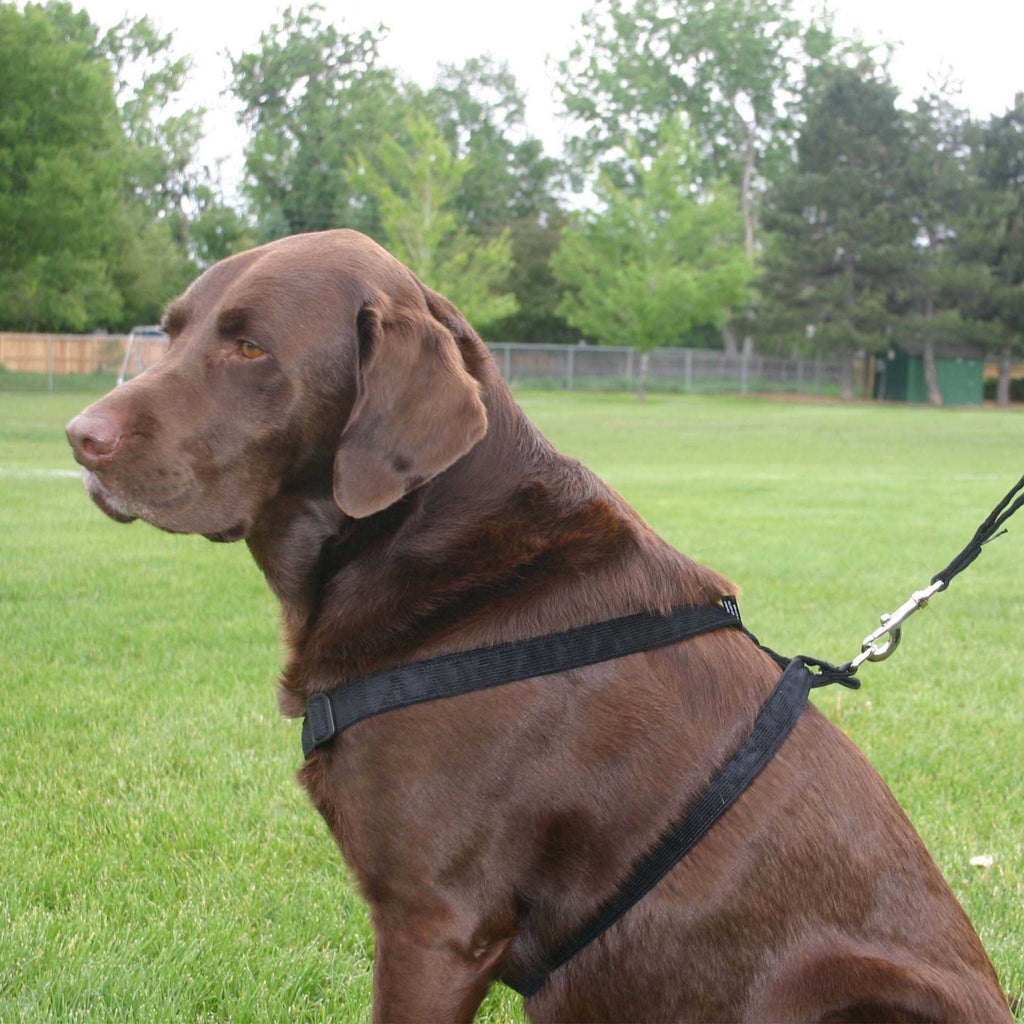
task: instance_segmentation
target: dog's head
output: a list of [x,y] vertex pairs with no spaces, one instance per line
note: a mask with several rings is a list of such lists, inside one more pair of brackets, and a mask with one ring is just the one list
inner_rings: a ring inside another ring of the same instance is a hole
[[200,533],[214,540],[235,540],[247,535],[267,502],[286,486],[316,490],[330,481],[337,504],[348,515],[362,518],[381,510],[452,465],[484,435],[488,422],[477,382],[467,370],[458,341],[476,337],[454,306],[422,285],[411,272],[371,240],[351,230],[288,237],[225,260],[206,271],[166,311],[169,350],[155,365],[92,405],[68,423],[67,434],[92,499],[106,513],[122,523],[139,518],[172,532]]

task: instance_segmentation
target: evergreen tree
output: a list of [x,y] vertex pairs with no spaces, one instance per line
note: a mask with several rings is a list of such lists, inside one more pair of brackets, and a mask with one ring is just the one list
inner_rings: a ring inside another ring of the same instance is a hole
[[943,403],[936,366],[936,348],[979,337],[976,324],[962,315],[963,293],[979,287],[978,267],[965,260],[957,246],[958,226],[962,229],[970,205],[971,181],[968,171],[969,149],[967,142],[968,115],[953,102],[949,82],[942,83],[916,102],[915,110],[907,117],[909,126],[906,194],[917,232],[916,244],[909,253],[903,298],[907,313],[895,336],[906,349],[922,354],[924,374],[930,402],[937,406]]
[[789,346],[805,344],[810,335],[816,348],[838,355],[842,363],[841,390],[844,398],[853,398],[853,356],[858,349],[874,350],[885,343],[900,320],[894,305],[900,289],[905,289],[917,231],[907,191],[909,152],[908,128],[895,106],[896,89],[886,80],[855,68],[835,67],[819,77],[808,106],[807,119],[796,145],[797,161],[768,194],[764,224],[774,235],[766,253],[761,289],[771,309],[763,327]]
[[1000,374],[997,401],[1008,405],[1010,372],[1013,355],[1024,351],[1024,92],[1016,94],[1014,104],[1002,115],[993,116],[981,129],[977,144],[976,166],[983,189],[977,220],[981,226],[977,246],[994,282],[984,314],[999,332]]

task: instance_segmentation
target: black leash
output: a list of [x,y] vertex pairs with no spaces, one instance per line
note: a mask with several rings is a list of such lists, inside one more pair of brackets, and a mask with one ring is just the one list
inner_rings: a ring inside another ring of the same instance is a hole
[[515,974],[506,968],[504,981],[526,997],[540,989],[547,977],[620,918],[702,839],[769,762],[801,716],[811,689],[836,682],[854,689],[861,685],[854,673],[865,660],[880,661],[892,654],[900,640],[902,623],[979,557],[983,545],[998,536],[1004,523],[1024,505],[1024,476],[976,531],[968,545],[923,589],[890,614],[882,616],[882,626],[863,641],[860,655],[841,666],[804,656],[789,659],[764,646],[743,626],[735,598],[724,598],[721,606],[683,606],[665,615],[643,612],[526,640],[442,656],[392,669],[309,698],[302,733],[303,752],[307,758],[355,722],[390,710],[586,666],[671,644],[722,628],[739,628],[784,670],[776,688],[760,710],[751,733],[682,816],[634,866],[630,874],[586,922],[546,953],[542,961]]
[[953,578],[963,572],[981,554],[983,545],[1007,531],[1001,529],[1008,519],[1024,505],[1024,475],[1018,482],[1007,494],[979,527],[966,547],[942,570],[933,576],[931,581],[933,585],[940,584],[940,590],[947,589]]

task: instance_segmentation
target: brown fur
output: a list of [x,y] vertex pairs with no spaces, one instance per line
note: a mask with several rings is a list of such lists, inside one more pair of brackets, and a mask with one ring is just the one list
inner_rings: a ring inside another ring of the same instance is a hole
[[[167,315],[174,342],[164,361],[97,403],[68,427],[94,499],[118,519],[141,516],[162,528],[246,541],[281,603],[289,656],[279,685],[282,710],[299,716],[307,696],[392,664],[549,632],[633,611],[717,601],[732,585],[664,544],[621,499],[579,463],[559,455],[532,427],[507,391],[486,349],[458,311],[365,237],[344,231],[289,238],[222,262],[198,279]],[[469,1021],[501,966],[529,963],[589,915],[741,741],[778,677],[776,665],[739,633],[724,631],[616,661],[388,713],[359,723],[307,762],[299,774],[370,902],[376,934],[375,1021]],[[534,1021],[1007,1021],[1010,1015],[982,945],[903,812],[858,750],[812,707],[765,771],[690,855],[627,915],[550,979],[525,1007]],[[264,347],[268,355],[248,362],[238,354],[240,337]]]

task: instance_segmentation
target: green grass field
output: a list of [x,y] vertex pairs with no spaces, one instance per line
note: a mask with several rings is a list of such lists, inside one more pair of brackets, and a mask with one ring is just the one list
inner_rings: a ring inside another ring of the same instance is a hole
[[[300,760],[297,724],[278,718],[274,690],[280,655],[275,604],[242,544],[223,546],[110,522],[86,500],[63,436],[63,425],[88,396],[0,394],[0,863],[0,1021],[365,1021],[370,1007],[372,939],[366,916],[326,829],[293,779]],[[948,561],[1024,468],[1024,415],[991,411],[799,404],[720,398],[651,397],[643,407],[626,395],[530,393],[520,396],[526,411],[561,449],[583,459],[631,502],[671,543],[732,577],[742,588],[745,620],[772,647],[840,660],[850,657],[876,622]],[[815,699],[870,757],[907,810],[980,933],[1008,991],[1020,1004],[1024,987],[1024,514],[967,573],[911,622],[894,659],[865,669],[860,693],[830,688]],[[519,1022],[518,996],[496,988],[479,1019]],[[995,858],[988,870],[969,866],[979,853]]]

